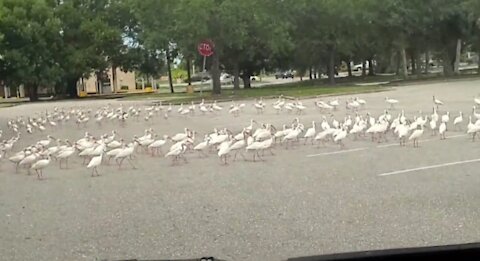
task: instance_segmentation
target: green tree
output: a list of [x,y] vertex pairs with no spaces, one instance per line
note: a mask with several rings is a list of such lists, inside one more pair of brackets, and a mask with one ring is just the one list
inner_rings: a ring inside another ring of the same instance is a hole
[[349,55],[353,46],[351,39],[352,31],[351,27],[357,21],[354,21],[354,1],[349,0],[343,1],[324,0],[311,2],[307,0],[297,1],[291,0],[290,4],[292,7],[292,20],[294,25],[293,36],[297,50],[295,53],[304,52],[309,52],[301,56],[311,57],[302,65],[299,60],[295,63],[303,69],[314,67],[326,67],[330,84],[335,84],[335,78],[336,66],[339,62],[339,58],[338,54],[345,54]]
[[55,55],[59,48],[61,28],[59,20],[55,17],[53,11],[45,0],[3,0],[0,2],[3,15],[0,18],[0,31],[3,35],[0,45],[2,59],[3,81],[8,84],[13,85],[17,85],[24,84],[27,90],[31,101],[38,100],[37,92],[39,87],[51,87],[60,75],[60,68],[55,59]]
[[130,69],[132,61],[127,59],[133,57],[128,55],[128,46],[124,41],[133,37],[130,33],[136,25],[128,4],[125,0],[63,0],[55,2],[54,10],[56,15],[61,20],[61,29],[62,41],[60,50],[57,56],[57,60],[63,70],[62,79],[57,83],[57,88],[61,93],[66,92],[72,97],[77,97],[77,83],[80,78],[84,77],[88,77],[93,73],[100,73],[110,66]]
[[245,1],[230,2],[229,10],[234,10],[230,17],[241,32],[225,46],[222,62],[228,71],[234,74],[234,88],[239,89],[239,82],[238,78],[241,76],[244,84],[244,88],[250,88],[250,76],[259,73],[271,63],[279,57],[284,57],[286,53],[290,52],[292,48],[292,42],[289,33],[290,23],[284,16],[288,11],[288,6],[284,3],[276,1],[261,1],[247,0]]

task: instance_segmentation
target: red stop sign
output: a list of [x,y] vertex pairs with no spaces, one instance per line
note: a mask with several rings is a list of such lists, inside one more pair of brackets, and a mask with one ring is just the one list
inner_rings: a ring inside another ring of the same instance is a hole
[[208,40],[203,40],[205,41],[200,42],[197,47],[199,53],[203,56],[207,56],[207,57],[212,55],[213,53],[214,45],[212,41]]

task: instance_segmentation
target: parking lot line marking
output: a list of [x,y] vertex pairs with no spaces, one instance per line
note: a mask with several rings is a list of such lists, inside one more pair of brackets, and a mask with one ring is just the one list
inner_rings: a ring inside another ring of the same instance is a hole
[[[390,143],[392,144],[387,144],[375,146],[378,148],[383,148],[395,146],[399,146],[399,144],[397,143]],[[458,134],[460,135],[447,136],[446,139],[448,140],[450,138],[455,138],[464,137],[468,135],[466,134]],[[420,140],[419,143],[434,141],[438,139],[426,139],[424,140]]]
[[395,146],[399,146],[399,143],[392,143],[390,144],[378,145],[377,148],[382,148]]
[[[358,148],[354,149],[337,151],[333,152],[328,152],[324,153],[307,155],[307,157],[313,157],[340,154],[352,152],[367,150],[367,149],[371,149],[371,147],[361,147],[363,148]],[[391,143],[389,144],[385,144],[376,146],[375,148],[384,148],[388,147],[399,146],[399,144],[397,143]],[[468,135],[466,134],[458,134],[460,135],[447,136],[447,140],[450,138],[455,138],[464,137]],[[429,142],[431,141],[435,141],[438,139],[426,139],[424,140],[420,140],[419,143]]]
[[362,147],[364,148],[359,148],[347,150],[344,150],[332,152],[328,152],[324,153],[316,154],[307,155],[307,157],[327,156],[328,155],[340,154],[352,152],[360,151],[368,149],[367,147]]
[[401,170],[378,174],[378,176],[387,176],[401,174],[405,173],[418,171],[430,169],[438,168],[456,165],[467,164],[469,163],[480,162],[480,158],[478,159],[466,160],[446,163],[434,165],[420,167],[416,168]]
[[460,135],[446,136],[447,140],[449,138],[453,138],[464,137],[468,135],[469,134],[458,134]]

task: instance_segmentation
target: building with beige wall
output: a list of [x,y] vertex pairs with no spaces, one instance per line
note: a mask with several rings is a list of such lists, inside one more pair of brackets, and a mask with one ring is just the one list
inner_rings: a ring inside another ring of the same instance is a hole
[[112,72],[112,68],[109,68],[105,74],[103,79],[99,81],[94,73],[89,78],[85,78],[81,79],[78,83],[78,89],[79,93],[94,94],[107,94],[121,92],[136,92],[136,81],[134,72],[125,72],[118,68],[116,70],[116,80],[114,83]]

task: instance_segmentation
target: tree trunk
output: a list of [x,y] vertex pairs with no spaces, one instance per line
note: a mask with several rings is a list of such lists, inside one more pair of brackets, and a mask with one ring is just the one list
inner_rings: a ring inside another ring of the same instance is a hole
[[425,53],[425,64],[424,73],[427,74],[429,73],[430,59],[429,50],[426,50]]
[[362,77],[365,77],[366,75],[366,61],[364,60],[362,60]]
[[28,86],[28,91],[29,99],[31,102],[36,101],[38,101],[38,85],[36,84],[32,84]]
[[212,59],[211,70],[212,86],[213,84],[212,88],[213,94],[221,94],[221,90],[220,73],[220,58],[217,51],[216,50],[212,56],[211,55]]
[[374,76],[375,74],[375,67],[374,69],[373,59],[369,59],[368,61],[369,65],[369,76]]
[[112,76],[113,86],[112,84],[113,89],[113,93],[116,93],[118,89],[117,78],[117,74],[116,70],[117,68],[116,66],[112,64]]
[[248,73],[244,73],[242,76],[244,87],[244,89],[250,89],[251,87],[250,74]]
[[70,78],[66,78],[67,90],[67,92],[70,98],[78,98],[78,96],[77,83],[79,78],[75,78],[74,77]]
[[57,81],[55,84],[54,88],[55,90],[55,97],[58,98],[62,97],[63,99],[65,92],[64,83],[60,81]]
[[401,53],[402,67],[402,75],[404,79],[407,79],[408,77],[407,60],[405,48],[402,48],[400,52]]
[[64,76],[63,75],[55,84],[55,93],[57,98],[65,98],[68,94],[69,89],[68,82],[68,77]]
[[397,56],[396,52],[391,52],[389,59],[388,64],[383,72],[388,73],[396,73],[397,65]]
[[311,66],[309,69],[309,79],[312,80],[313,78],[313,70]]
[[96,71],[95,74],[97,80],[96,83],[96,88],[97,94],[102,94],[103,92],[102,88],[103,84],[103,80],[101,76],[102,76],[100,72],[101,71]]
[[191,61],[188,57],[186,62],[187,70],[187,82],[190,87],[191,85]]
[[352,77],[353,76],[352,71],[351,61],[349,59],[347,63],[348,77]]
[[454,73],[456,74],[460,74],[460,63],[461,53],[462,41],[461,39],[457,39],[456,50],[454,66]]
[[477,46],[477,71],[479,75],[480,73],[480,41],[478,41]]
[[329,55],[328,72],[329,84],[331,85],[335,85],[335,48],[333,47],[331,47],[329,51]]
[[169,84],[171,93],[174,93],[173,81],[172,78],[171,63],[170,53],[167,49],[166,55],[166,59],[168,75]]
[[233,71],[233,77],[234,75],[233,84],[233,89],[236,90],[240,89],[240,73],[239,66],[238,62],[234,62]]
[[[478,56],[477,65],[478,66],[477,69],[479,75],[480,73],[480,53],[478,53],[477,56]],[[480,48],[479,49],[480,51]]]
[[416,75],[417,73],[417,66],[416,53],[416,49],[415,51],[412,47],[410,54],[411,61],[410,59],[411,67],[412,75]]
[[397,52],[396,57],[396,63],[395,74],[398,76],[400,74],[401,58],[401,52]]
[[443,54],[443,72],[444,76],[449,76],[453,75],[453,66],[451,56],[448,49],[446,49]]

